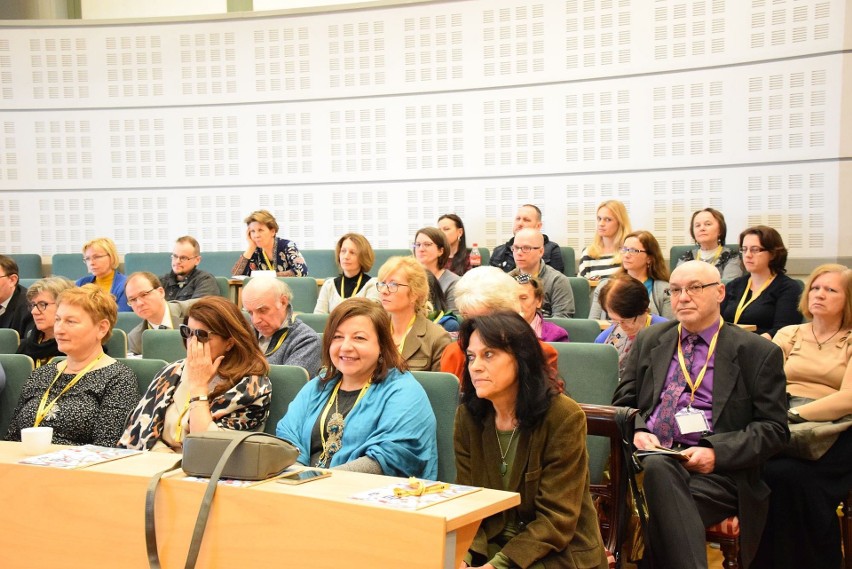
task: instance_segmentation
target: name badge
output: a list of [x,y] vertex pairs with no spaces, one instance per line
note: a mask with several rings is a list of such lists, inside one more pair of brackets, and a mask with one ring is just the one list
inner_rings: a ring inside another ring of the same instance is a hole
[[677,411],[674,417],[678,425],[679,430],[681,434],[703,433],[710,430],[706,417],[702,411],[689,407]]

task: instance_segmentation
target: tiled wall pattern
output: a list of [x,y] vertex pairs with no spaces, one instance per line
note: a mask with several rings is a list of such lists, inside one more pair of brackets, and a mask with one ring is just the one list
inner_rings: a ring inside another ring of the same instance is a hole
[[379,247],[406,247],[418,228],[453,210],[465,219],[469,243],[492,247],[510,237],[516,206],[530,201],[544,209],[544,229],[552,240],[579,250],[593,237],[596,204],[608,198],[627,203],[634,228],[652,229],[665,249],[688,241],[687,223],[693,210],[711,205],[727,213],[730,239],[749,224],[770,223],[786,234],[793,257],[852,256],[852,240],[842,225],[843,123],[851,115],[842,75],[850,61],[845,0],[461,0],[372,9],[291,15],[271,13],[170,22],[52,25],[35,21],[4,26],[0,35],[0,249],[7,252],[76,252],[83,241],[97,235],[113,235],[121,252],[169,250],[174,237],[190,232],[209,250],[241,249],[245,246],[244,216],[257,207],[273,210],[286,236],[306,248],[331,248],[342,232],[361,231]]

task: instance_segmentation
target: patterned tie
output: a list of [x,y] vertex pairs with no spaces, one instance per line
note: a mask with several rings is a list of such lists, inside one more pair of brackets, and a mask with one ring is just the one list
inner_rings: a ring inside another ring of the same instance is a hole
[[[656,433],[660,441],[661,446],[671,448],[675,431],[675,417],[678,401],[687,385],[681,366],[677,364],[674,380],[668,383],[661,396],[659,416],[655,427]],[[699,336],[694,334],[689,334],[682,343],[685,366],[692,374],[692,368],[694,349]]]

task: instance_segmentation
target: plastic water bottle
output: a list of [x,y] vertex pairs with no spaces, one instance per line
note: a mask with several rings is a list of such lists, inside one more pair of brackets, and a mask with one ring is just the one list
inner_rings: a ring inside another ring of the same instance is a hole
[[470,255],[471,267],[477,267],[481,265],[481,254],[478,248],[477,243],[473,243]]

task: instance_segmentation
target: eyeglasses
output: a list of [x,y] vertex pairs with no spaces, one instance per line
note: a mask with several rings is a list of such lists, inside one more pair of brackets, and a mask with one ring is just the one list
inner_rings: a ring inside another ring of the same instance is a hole
[[512,246],[511,249],[514,252],[519,252],[528,253],[534,250],[542,249],[543,248],[539,246],[533,247],[535,246]]
[[50,303],[43,301],[38,302],[28,302],[27,305],[29,311],[32,312],[33,309],[36,309],[40,315],[41,314],[44,313],[48,306],[54,305],[57,303]]
[[634,255],[640,253],[647,253],[647,250],[642,250],[634,248],[624,247],[623,246],[620,250],[621,253],[625,255]]
[[84,262],[87,263],[106,257],[109,257],[109,255],[104,254],[102,255],[92,255],[87,257],[83,257]]
[[13,275],[7,275],[3,274],[5,275],[0,275],[0,278],[8,278],[12,276]]
[[635,324],[637,319],[643,315],[637,315],[639,316],[619,320],[617,319],[609,319],[609,323],[619,326],[624,327],[625,324],[630,325]]
[[138,302],[143,299],[157,289],[153,288],[149,290],[144,292],[143,292],[132,298],[128,298],[127,301],[128,305],[132,307]]
[[380,281],[376,284],[378,292],[382,292],[386,290],[390,293],[394,293],[398,291],[398,287],[410,287],[407,284],[399,283],[393,281],[389,282]]
[[216,334],[207,330],[199,329],[192,330],[188,325],[182,324],[179,329],[181,336],[185,343],[194,335],[200,343],[208,343],[211,335]]
[[435,246],[435,243],[431,242],[416,242],[412,244],[412,248],[416,250],[422,248],[427,249]]
[[761,247],[755,246],[750,247],[740,247],[740,253],[744,255],[750,252],[752,255],[756,255],[762,252],[767,251],[767,249]]
[[712,282],[714,283],[700,284],[695,284],[684,287],[671,287],[665,290],[665,292],[668,296],[678,298],[684,291],[690,298],[700,294],[704,289],[708,287],[720,285],[720,282]]
[[188,256],[181,256],[174,254],[170,254],[172,260],[176,260],[182,263],[198,258],[198,256],[186,257]]

